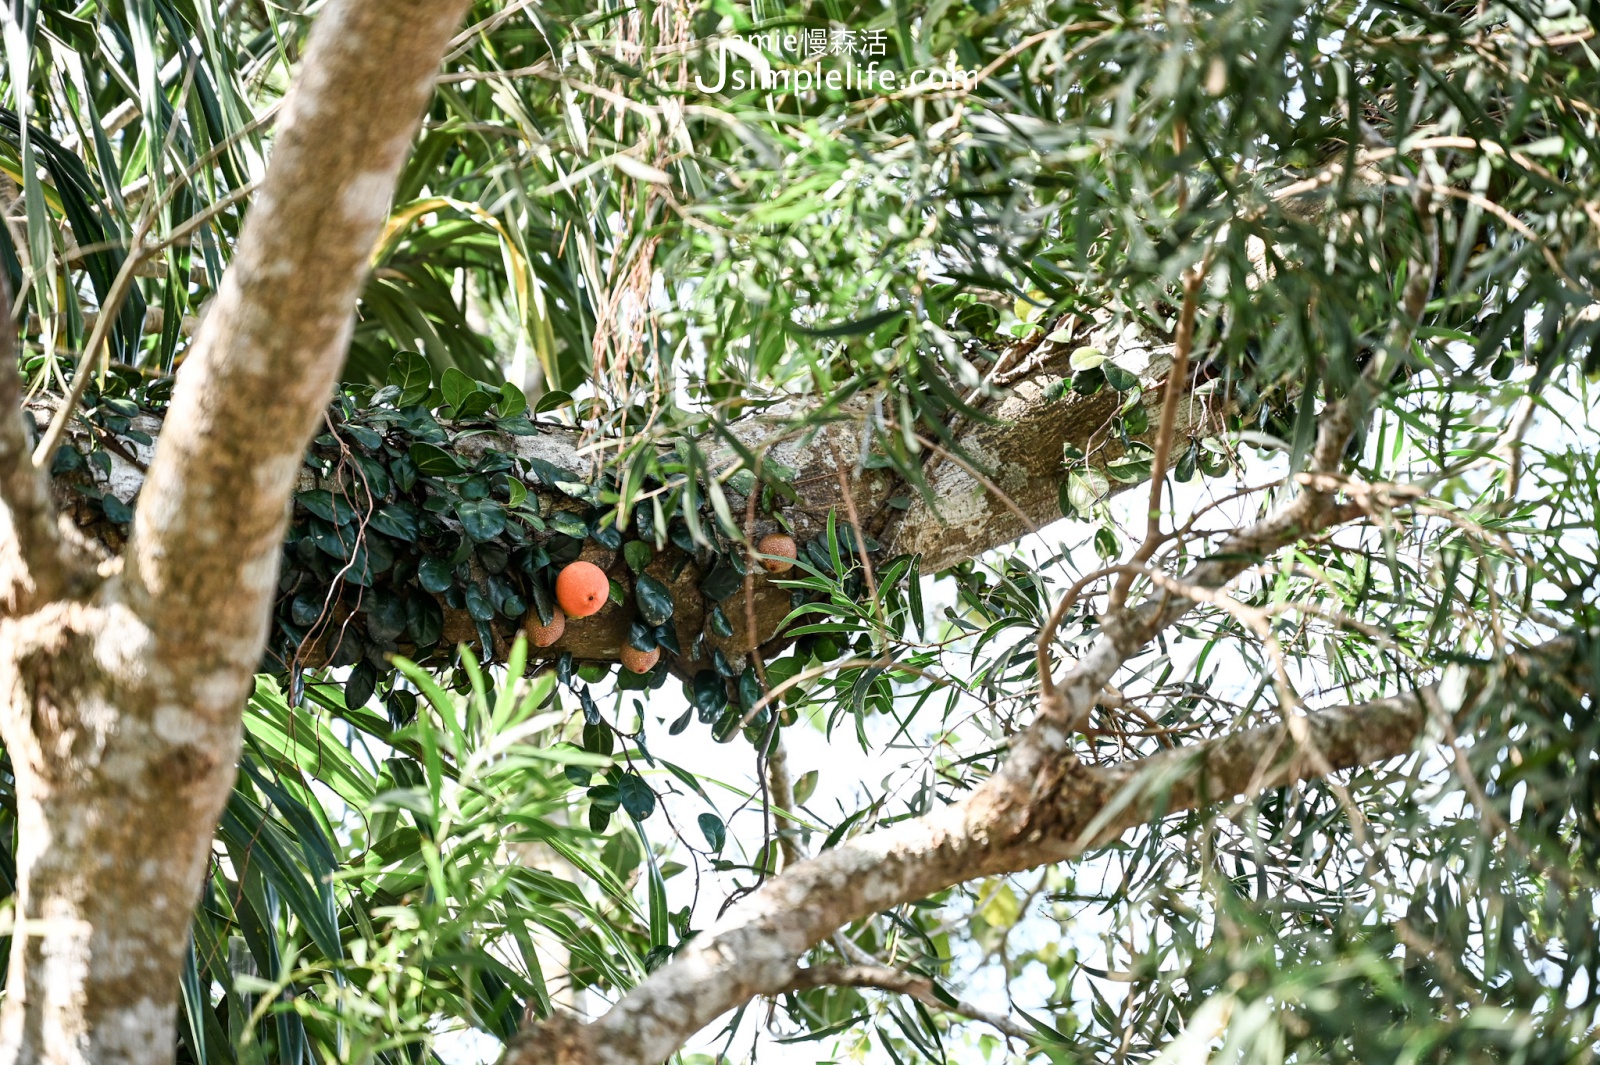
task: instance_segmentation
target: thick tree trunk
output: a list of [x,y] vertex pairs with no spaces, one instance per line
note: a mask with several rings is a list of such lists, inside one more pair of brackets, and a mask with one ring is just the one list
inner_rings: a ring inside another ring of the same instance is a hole
[[2,728],[17,776],[17,919],[0,1028],[0,1062],[126,1062],[168,1060],[172,1054],[176,992],[192,912],[207,865],[212,830],[232,785],[239,738],[237,714],[212,711],[183,678],[167,677],[155,685],[147,668],[152,633],[120,599],[120,582],[111,581],[91,604],[51,604],[27,617],[10,619],[0,631],[0,680],[6,705]]
[[434,73],[467,0],[333,0],[320,16],[279,125],[274,153],[229,271],[183,371],[136,510],[132,538],[119,558],[98,559],[57,523],[42,474],[28,462],[14,358],[0,351],[0,491],[7,535],[0,551],[0,726],[15,769],[18,800],[18,919],[0,1028],[0,1063],[161,1063],[173,1060],[179,975],[218,817],[234,782],[242,706],[265,641],[290,498],[306,446],[332,392],[348,343],[355,304],[401,166],[432,90]]

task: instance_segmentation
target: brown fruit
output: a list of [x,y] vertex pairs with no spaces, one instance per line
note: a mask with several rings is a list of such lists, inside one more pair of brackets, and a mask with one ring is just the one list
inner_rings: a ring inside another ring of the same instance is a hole
[[634,673],[643,674],[653,669],[660,659],[661,653],[659,648],[646,651],[642,651],[630,645],[624,644],[619,657],[624,668]]
[[556,580],[555,592],[558,603],[569,617],[582,618],[597,613],[607,602],[610,590],[609,581],[604,572],[597,565],[584,561],[575,561],[562,569]]
[[760,554],[781,557],[761,559],[761,564],[770,573],[781,574],[790,570],[798,556],[797,544],[793,537],[782,533],[773,533],[765,536],[758,542],[757,549]]
[[530,640],[537,647],[549,647],[561,638],[566,629],[566,616],[560,606],[554,606],[552,620],[549,625],[542,624],[536,611],[530,612],[525,621],[525,629]]

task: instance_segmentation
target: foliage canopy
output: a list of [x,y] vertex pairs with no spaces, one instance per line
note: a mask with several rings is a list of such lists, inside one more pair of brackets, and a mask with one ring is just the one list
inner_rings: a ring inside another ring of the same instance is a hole
[[[1267,556],[1127,662],[1076,748],[1087,763],[1138,757],[1299,713],[1439,685],[1447,712],[1417,755],[1155,821],[1080,863],[970,883],[857,923],[813,951],[814,962],[875,960],[935,981],[932,1002],[848,986],[807,988],[733,1016],[723,1052],[736,1057],[756,1027],[828,1055],[913,1060],[1563,1061],[1592,1059],[1600,998],[1600,726],[1594,717],[1597,455],[1590,383],[1599,369],[1596,10],[1585,3],[1113,2],[530,3],[479,2],[453,47],[373,261],[342,386],[298,497],[272,645],[249,712],[244,759],[195,928],[179,1054],[190,1062],[420,1061],[471,1028],[502,1040],[561,1001],[599,1008],[658,967],[737,896],[810,851],[956,800],[992,773],[1039,698],[1035,639],[1065,587],[1137,552],[1148,515],[1117,491],[1170,469],[1169,538],[1137,562],[1173,574],[1306,478],[1320,416],[1342,402],[1363,413],[1334,478],[1364,514]],[[269,152],[273,117],[319,4],[24,3],[8,32],[0,159],[10,200],[0,259],[26,306],[24,373],[42,395],[90,374],[81,423],[54,463],[87,522],[114,539],[132,514],[108,483],[113,463],[148,443]],[[656,556],[695,559],[712,629],[733,629],[750,560],[744,510],[783,527],[795,472],[759,460],[731,427],[758,419],[775,436],[845,422],[858,442],[848,464],[898,478],[891,511],[910,507],[945,461],[1002,477],[960,438],[1018,380],[1057,400],[1116,393],[1094,438],[1025,472],[1058,483],[1063,525],[935,576],[881,551],[845,512],[802,545],[782,647],[747,660],[683,643]],[[617,553],[636,646],[670,652],[646,678],[564,656],[534,671],[514,630],[529,612],[548,619],[554,570],[594,548]],[[752,33],[880,33],[885,68],[975,71],[964,88],[701,91],[721,63],[819,69],[869,60],[742,45]],[[1186,309],[1195,323],[1189,383],[1206,411],[1157,459],[1160,390]],[[866,753],[803,774],[787,797],[771,793],[776,743],[807,729]],[[1058,654],[1077,656],[1100,634],[1117,574],[1094,578],[1055,635]],[[604,461],[578,470],[470,442],[571,432]],[[1015,1032],[971,1020],[952,993],[971,984]],[[329,654],[301,654],[332,622],[345,628]],[[1143,574],[1121,595],[1172,592]],[[1071,370],[1029,378],[1053,351]],[[1562,664],[1526,652],[1561,639]]]

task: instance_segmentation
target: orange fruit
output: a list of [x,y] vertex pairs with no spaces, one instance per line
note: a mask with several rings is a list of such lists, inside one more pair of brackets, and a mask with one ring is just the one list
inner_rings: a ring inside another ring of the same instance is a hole
[[609,580],[599,567],[587,561],[576,561],[564,567],[558,575],[555,586],[556,599],[568,617],[580,618],[592,615],[602,609],[608,600],[610,592]]
[[757,549],[760,554],[781,557],[761,559],[761,564],[770,573],[781,574],[790,570],[798,556],[797,544],[793,537],[783,533],[773,533],[765,536],[758,542]]
[[566,616],[560,606],[553,606],[553,619],[549,625],[542,624],[536,611],[528,613],[525,623],[525,628],[529,638],[536,647],[549,647],[561,638],[566,628]]
[[634,673],[643,674],[653,669],[660,659],[661,655],[659,648],[646,651],[642,651],[630,645],[624,644],[619,657],[624,668]]

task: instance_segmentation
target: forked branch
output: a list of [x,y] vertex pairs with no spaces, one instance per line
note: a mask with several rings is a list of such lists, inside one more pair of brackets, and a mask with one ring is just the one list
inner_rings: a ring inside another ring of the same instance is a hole
[[33,466],[23,404],[24,392],[17,359],[17,335],[8,280],[0,273],[0,421],[0,501],[11,536],[0,535],[0,608],[10,612],[27,609],[30,604],[52,600],[74,593],[90,576],[86,553],[63,533],[51,496],[46,473]]

